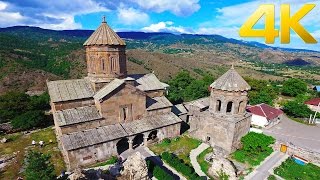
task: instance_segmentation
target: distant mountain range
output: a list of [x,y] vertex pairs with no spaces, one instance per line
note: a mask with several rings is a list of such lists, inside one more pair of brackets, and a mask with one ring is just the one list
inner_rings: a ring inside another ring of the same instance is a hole
[[[242,41],[225,37],[218,35],[203,35],[160,33],[130,32],[118,32],[119,36],[125,39],[127,46],[128,68],[129,73],[139,73],[154,72],[163,80],[167,80],[183,69],[190,71],[193,77],[197,77],[202,76],[203,72],[208,72],[215,76],[221,75],[231,63],[245,62],[282,64],[292,66],[320,66],[320,53],[315,51],[271,47],[261,43]],[[85,53],[82,43],[94,32],[91,30],[67,30],[59,31],[43,29],[37,27],[19,26],[14,27],[0,28],[0,94],[9,90],[44,90],[46,80],[73,78],[80,78],[86,75]],[[279,79],[269,74],[264,74],[253,69],[238,69],[244,73],[243,76],[253,76],[260,78]]]
[[[134,32],[117,32],[120,37],[125,39],[140,40],[151,40],[155,37],[164,36],[170,36],[175,38],[173,39],[178,39],[182,40],[184,39],[201,38],[205,38],[207,37],[216,39],[218,41],[229,43],[261,48],[293,52],[299,52],[303,51],[308,52],[318,52],[313,50],[301,49],[283,48],[270,46],[258,42],[237,40],[232,38],[227,38],[223,36],[219,35],[210,35],[188,34],[175,34],[163,32]],[[15,34],[29,35],[35,33],[41,34],[45,37],[54,37],[56,36],[62,38],[68,38],[66,39],[73,38],[87,38],[95,31],[91,30],[55,30],[43,29],[38,27],[22,26],[12,26],[14,27],[0,28],[0,32]]]

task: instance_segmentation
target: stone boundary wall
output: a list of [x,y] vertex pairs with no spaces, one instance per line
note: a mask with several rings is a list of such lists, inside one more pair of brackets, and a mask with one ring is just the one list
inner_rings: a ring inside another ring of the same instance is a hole
[[320,153],[316,152],[313,151],[308,149],[297,146],[291,143],[276,141],[272,148],[276,151],[280,151],[281,147],[281,145],[286,145],[287,147],[286,155],[287,153],[289,156],[294,155],[305,159],[312,163],[316,164],[320,164]]

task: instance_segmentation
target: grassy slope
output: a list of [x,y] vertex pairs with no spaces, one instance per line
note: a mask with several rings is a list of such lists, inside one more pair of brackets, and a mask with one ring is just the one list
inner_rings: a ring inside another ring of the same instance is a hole
[[[36,150],[41,152],[51,154],[51,160],[55,166],[56,174],[60,174],[62,170],[65,170],[65,166],[62,155],[58,147],[54,130],[50,127],[45,129],[39,130],[23,136],[23,133],[16,133],[9,135],[4,136],[10,141],[7,143],[0,143],[0,154],[3,155],[16,153],[16,157],[13,163],[12,163],[6,168],[4,172],[0,173],[0,179],[15,179],[22,175],[18,173],[23,166],[23,163],[25,155],[28,150]],[[41,141],[41,140],[45,142],[45,146],[43,148],[37,147],[39,146],[33,147],[31,144],[32,140],[34,140],[37,142]],[[50,138],[54,142],[49,143]],[[4,137],[0,137],[1,140]]]

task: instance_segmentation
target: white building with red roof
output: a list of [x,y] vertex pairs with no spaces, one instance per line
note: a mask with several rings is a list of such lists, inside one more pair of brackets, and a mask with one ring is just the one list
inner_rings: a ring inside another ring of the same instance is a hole
[[316,111],[320,112],[320,98],[314,98],[312,99],[305,102],[305,103],[312,111]]
[[257,104],[259,105],[251,106],[247,107],[247,111],[251,113],[252,113],[252,115],[251,124],[255,126],[264,127],[269,127],[280,122],[282,118],[284,113],[280,110],[270,106],[266,104]]

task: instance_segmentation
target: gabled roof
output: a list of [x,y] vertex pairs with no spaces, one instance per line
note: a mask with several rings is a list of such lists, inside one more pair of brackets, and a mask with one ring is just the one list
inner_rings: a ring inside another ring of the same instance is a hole
[[142,91],[162,90],[166,89],[165,88],[161,82],[159,80],[153,73],[148,73],[150,74],[139,74],[129,75],[129,77],[134,78],[138,84],[136,87]]
[[309,100],[304,103],[306,104],[316,106],[318,106],[320,102],[320,98],[316,98]]
[[174,105],[172,108],[172,112],[176,115],[178,116],[183,115],[188,113],[188,111],[184,105],[182,104],[176,104],[178,105]]
[[259,104],[257,105],[248,107],[247,110],[247,111],[251,113],[259,116],[266,117],[267,120],[271,120],[277,117],[282,114],[283,114],[283,111],[280,110],[270,106],[266,104]]
[[87,39],[83,45],[85,46],[98,45],[126,45],[124,41],[112,30],[104,20],[102,23],[94,33]]
[[85,107],[80,107],[69,109],[62,110],[54,112],[53,114],[55,121],[56,122],[58,126],[63,126],[80,123],[101,119],[102,117],[95,106],[83,106]]
[[185,103],[186,107],[189,108],[191,108],[188,106],[193,106],[197,107],[201,109],[205,109],[205,108],[209,107],[210,103],[210,101],[209,97],[203,97],[205,98],[201,98],[190,102]]
[[171,107],[173,106],[171,102],[164,96],[159,96],[161,97],[154,97],[152,98],[148,97],[146,102],[147,106],[147,110],[151,110],[160,109],[164,108]]
[[126,82],[123,80],[117,79],[112,80],[110,83],[109,83],[106,85],[101,89],[93,96],[95,100],[100,100],[112,92],[120,86]]
[[65,80],[53,81],[47,82],[48,90],[50,97],[52,102],[61,102],[65,101],[83,99],[88,98],[92,98],[94,94],[92,87],[88,81],[84,79],[76,79],[72,80]]
[[233,67],[229,70],[210,85],[211,88],[226,91],[247,91],[251,89],[250,85],[237,73]]

